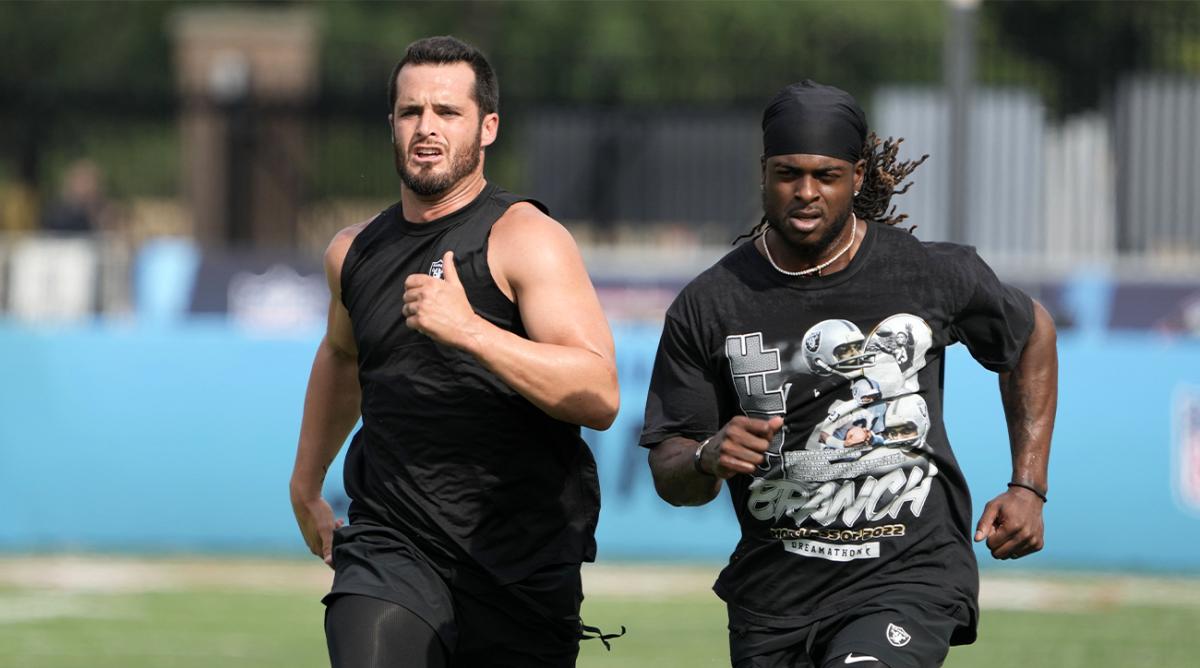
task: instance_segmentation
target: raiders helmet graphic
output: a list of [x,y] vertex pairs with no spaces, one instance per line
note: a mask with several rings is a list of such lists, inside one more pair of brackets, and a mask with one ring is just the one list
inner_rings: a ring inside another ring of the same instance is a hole
[[917,395],[909,395],[889,401],[884,416],[884,428],[881,436],[884,445],[890,447],[921,447],[930,428],[930,422],[927,405],[924,399]]
[[846,376],[859,375],[861,370],[872,365],[874,354],[865,352],[865,337],[855,324],[846,320],[832,319],[820,322],[808,330],[803,337],[804,359],[810,372],[820,376],[829,376],[835,373]]

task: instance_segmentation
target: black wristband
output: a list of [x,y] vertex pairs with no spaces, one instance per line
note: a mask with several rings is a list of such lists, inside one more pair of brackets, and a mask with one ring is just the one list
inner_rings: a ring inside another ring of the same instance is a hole
[[693,467],[696,472],[707,477],[715,477],[714,474],[704,470],[701,463],[701,459],[704,449],[712,439],[711,437],[700,443],[695,452],[693,458]]
[[1024,483],[1016,482],[1010,482],[1006,484],[1009,488],[1018,487],[1026,489],[1034,493],[1045,504],[1048,500],[1046,494],[1032,486]]

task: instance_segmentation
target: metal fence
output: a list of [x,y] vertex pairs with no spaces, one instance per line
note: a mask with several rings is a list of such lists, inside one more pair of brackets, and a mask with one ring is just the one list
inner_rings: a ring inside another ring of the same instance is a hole
[[[1043,103],[1029,90],[981,90],[973,99],[967,162],[970,215],[964,240],[1001,263],[1067,267],[1132,261],[1174,272],[1200,269],[1200,194],[1195,186],[1200,160],[1200,79],[1167,78],[1151,75],[1134,75],[1121,80],[1108,110],[1087,112],[1056,121],[1048,119]],[[933,154],[915,178],[916,185],[903,204],[928,239],[949,239],[946,204],[947,164],[938,157],[946,151],[945,102],[939,91],[886,88],[875,97],[880,132],[906,137],[910,156],[920,151]]]
[[1122,254],[1147,255],[1169,258],[1185,257],[1194,261],[1200,250],[1200,190],[1197,186],[1200,165],[1200,80],[1149,75],[1126,78],[1117,88],[1113,124],[1113,144],[1117,153],[1116,172],[1120,224],[1116,250]]
[[[1034,90],[1016,87],[977,89],[971,100],[966,165],[968,216],[957,229],[948,219],[950,177],[947,97],[940,88],[884,86],[871,95],[872,127],[882,136],[903,137],[902,158],[930,157],[913,175],[913,188],[894,201],[923,239],[959,241],[977,246],[984,255],[1008,268],[1034,270],[1136,262],[1174,271],[1200,268],[1200,190],[1195,187],[1200,160],[1200,80],[1138,75],[1123,79],[1108,108],[1055,119]],[[722,244],[757,219],[760,142],[756,111],[711,113],[590,111],[534,113],[525,125],[529,190],[544,198],[562,219],[606,227],[692,226],[697,244]]]
[[698,111],[542,110],[529,115],[524,124],[528,189],[547,202],[559,218],[607,227],[619,224],[670,224],[730,227],[754,218],[759,210],[757,187],[761,141],[754,112]]
[[[1063,3],[1039,3],[1020,13],[1001,3],[983,3],[979,12],[1006,15],[980,24],[962,170],[951,167],[949,99],[939,82],[938,59],[951,62],[936,30],[880,44],[867,39],[823,62],[786,58],[784,46],[744,46],[720,57],[725,73],[699,82],[687,77],[645,77],[651,70],[670,73],[675,62],[630,62],[577,54],[556,60],[494,38],[491,52],[505,82],[504,121],[499,141],[487,151],[489,178],[545,202],[580,238],[592,269],[603,278],[671,281],[696,274],[760,217],[759,113],[780,76],[814,78],[845,86],[861,99],[878,134],[905,138],[902,157],[931,156],[914,174],[912,191],[894,201],[924,240],[950,239],[976,245],[1003,275],[1050,277],[1097,265],[1119,275],[1200,279],[1200,80],[1195,56],[1200,14],[1183,2],[1150,13],[1129,3],[1104,3],[1079,14]],[[130,269],[146,240],[166,236],[199,239],[209,252],[246,244],[314,259],[339,227],[363,221],[398,196],[380,89],[392,57],[340,43],[323,45],[322,60],[335,63],[294,98],[267,100],[250,96],[234,105],[204,98],[203,89],[56,90],[0,80],[0,120],[0,235],[0,277],[0,309],[12,309],[15,285],[30,285],[25,267],[35,253],[13,241],[39,228],[38,205],[45,211],[56,198],[57,178],[76,157],[89,156],[106,171],[111,205],[102,233],[94,307],[107,313],[131,304]],[[228,185],[221,197],[196,198],[197,145],[207,142],[209,179]],[[1053,13],[1090,32],[1070,49],[1043,37]],[[959,221],[948,218],[951,195],[965,195],[967,214]],[[1061,64],[1084,60],[1090,69],[1064,79]],[[297,50],[314,62],[315,38]],[[960,176],[965,184],[954,194],[950,184]],[[187,118],[211,107],[200,123]],[[1138,27],[1151,14],[1156,26]]]

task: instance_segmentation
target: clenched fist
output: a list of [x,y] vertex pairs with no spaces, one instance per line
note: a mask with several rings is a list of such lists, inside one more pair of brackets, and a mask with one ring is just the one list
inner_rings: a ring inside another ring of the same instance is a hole
[[405,279],[404,305],[402,311],[406,326],[428,336],[438,343],[458,348],[464,348],[475,330],[479,320],[469,302],[457,272],[452,251],[447,251],[443,256],[443,278],[439,279],[425,274],[412,274]]
[[757,419],[746,416],[735,416],[725,426],[706,442],[700,460],[700,467],[720,479],[727,479],[741,473],[749,474],[754,472],[757,466],[765,461],[765,454],[776,434],[783,427],[783,418],[779,416],[772,417],[768,420]]

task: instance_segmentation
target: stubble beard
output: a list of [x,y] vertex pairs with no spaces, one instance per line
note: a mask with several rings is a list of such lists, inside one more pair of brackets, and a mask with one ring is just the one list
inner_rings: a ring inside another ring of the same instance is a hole
[[[802,261],[811,264],[819,264],[822,258],[830,254],[831,247],[840,240],[844,241],[845,228],[851,217],[852,204],[838,214],[833,223],[813,244],[795,244],[788,239],[786,222],[787,212],[781,218],[766,216],[769,226],[775,230],[776,234],[771,236],[773,241],[778,238],[782,243],[787,245],[790,251]],[[764,212],[767,204],[764,200]]]
[[430,198],[442,195],[478,168],[480,161],[482,125],[477,130],[474,141],[461,149],[453,152],[450,157],[449,169],[443,172],[436,173],[431,170],[408,171],[405,151],[399,146],[393,143],[394,166],[404,185],[417,196],[424,198]]

